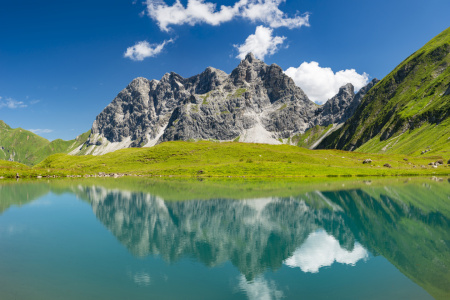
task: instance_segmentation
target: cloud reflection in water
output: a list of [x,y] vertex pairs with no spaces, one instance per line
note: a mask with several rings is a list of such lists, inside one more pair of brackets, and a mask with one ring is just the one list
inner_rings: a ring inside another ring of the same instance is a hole
[[351,265],[355,265],[359,260],[368,258],[368,251],[357,242],[355,242],[353,250],[349,251],[341,247],[338,241],[333,236],[328,234],[323,229],[310,234],[305,242],[295,251],[293,255],[284,261],[284,264],[292,268],[299,267],[304,272],[317,273],[321,267],[330,266],[335,262]]

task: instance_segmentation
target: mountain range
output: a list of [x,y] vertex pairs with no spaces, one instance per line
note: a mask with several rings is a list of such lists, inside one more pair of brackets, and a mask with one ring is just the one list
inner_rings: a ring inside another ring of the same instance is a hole
[[352,115],[364,95],[377,81],[376,78],[355,95],[353,85],[349,84],[342,87],[337,95],[322,106],[315,105],[307,96],[281,68],[275,64],[269,66],[262,61],[257,59],[250,52],[229,75],[222,71],[210,67],[200,74],[189,78],[184,78],[175,73],[167,73],[159,80],[148,80],[144,78],[136,78],[99,114],[93,124],[87,143],[71,152],[71,154],[92,154],[97,155],[128,147],[150,147],[162,142],[178,140],[208,140],[249,142],[275,144],[290,143],[291,139],[316,125],[323,126],[342,122]]
[[249,53],[230,74],[211,67],[200,74],[189,78],[184,78],[175,73],[167,73],[159,80],[150,80],[140,77],[133,80],[96,118],[90,130],[71,141],[57,140],[50,142],[24,129],[12,129],[4,123],[0,122],[0,159],[13,160],[32,165],[54,153],[68,153],[74,155],[94,154],[99,155],[128,147],[151,147],[161,142],[178,140],[191,141],[206,140],[298,145],[309,148],[332,149],[381,153],[398,153],[416,155],[431,151],[446,152],[450,131],[450,38],[450,28],[448,28],[406,59],[381,81],[374,79],[356,93],[350,83],[342,86],[337,94],[322,105],[318,105],[310,100],[300,87],[276,64],[268,65]]

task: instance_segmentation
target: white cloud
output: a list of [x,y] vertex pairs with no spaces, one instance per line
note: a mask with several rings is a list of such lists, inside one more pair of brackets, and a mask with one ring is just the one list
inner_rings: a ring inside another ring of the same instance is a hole
[[133,46],[132,47],[128,47],[125,53],[124,52],[124,57],[130,58],[131,59],[135,61],[141,61],[148,57],[153,57],[159,54],[164,48],[167,44],[172,43],[173,43],[173,39],[169,39],[171,40],[167,40],[160,44],[150,44],[146,41],[142,41],[137,43]]
[[299,267],[304,272],[317,273],[321,267],[330,266],[335,262],[351,265],[355,265],[360,259],[367,259],[368,253],[366,249],[356,242],[352,251],[341,248],[340,244],[333,236],[329,235],[324,231],[319,231],[313,233],[308,236],[307,240],[303,243],[301,247],[296,250],[292,256],[284,261],[284,264],[290,267]]
[[272,36],[273,31],[271,28],[267,28],[263,26],[258,26],[256,29],[255,34],[250,35],[246,40],[244,44],[240,45],[233,45],[238,49],[239,53],[236,58],[244,59],[247,54],[251,52],[259,59],[263,60],[266,55],[272,55],[277,52],[279,45],[283,44],[286,37]]
[[4,107],[11,108],[9,109],[24,108],[28,106],[21,101],[17,101],[11,98],[9,98],[3,99],[1,96],[0,99],[0,109]]
[[53,132],[53,130],[51,129],[29,129],[27,130],[36,134],[44,134]]
[[200,23],[204,23],[215,26],[233,19],[239,17],[255,22],[257,21],[262,22],[273,28],[283,27],[296,28],[303,26],[309,26],[309,15],[307,14],[290,18],[278,8],[280,4],[287,0],[241,0],[237,2],[232,6],[221,5],[219,10],[216,3],[208,2],[204,0],[188,0],[186,7],[178,0],[170,6],[166,4],[164,0],[147,0],[147,13],[149,17],[156,21],[161,30],[169,31],[169,25],[179,25],[188,24],[192,26]]
[[309,14],[305,14],[301,16],[295,16],[294,18],[290,18],[278,8],[281,3],[285,2],[285,0],[256,0],[254,1],[248,1],[248,4],[243,8],[242,13],[242,17],[246,18],[252,21],[259,21],[264,23],[268,25],[273,28],[286,27],[290,29],[297,28],[304,26],[309,26]]
[[319,103],[323,103],[327,100],[336,95],[340,87],[348,83],[352,83],[356,92],[367,84],[369,80],[369,75],[366,73],[360,74],[355,71],[355,69],[348,69],[339,71],[334,73],[331,68],[321,68],[318,63],[314,61],[310,62],[311,63],[304,62],[297,68],[291,67],[284,72],[293,79],[296,84],[303,89],[310,99]]

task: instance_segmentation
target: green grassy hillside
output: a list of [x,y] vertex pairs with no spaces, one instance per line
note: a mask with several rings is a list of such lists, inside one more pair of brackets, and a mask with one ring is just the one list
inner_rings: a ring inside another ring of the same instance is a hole
[[450,27],[433,39],[405,60],[367,93],[354,115],[338,130],[323,140],[319,148],[333,148],[347,150],[354,150],[381,153],[400,153],[412,155],[418,155],[427,148],[431,148],[431,153],[446,153],[450,148],[449,132],[450,100]]
[[321,126],[317,125],[307,130],[304,134],[300,134],[293,137],[292,140],[292,144],[309,149],[332,129],[333,129],[333,125],[331,124],[328,126]]
[[87,139],[91,131],[89,131],[77,137],[75,140],[65,141],[59,139],[51,142],[29,131],[19,128],[13,129],[4,122],[0,120],[0,160],[7,160],[12,159],[13,161],[22,163],[30,166],[38,163],[51,154],[60,153],[67,153],[84,143]]
[[90,134],[90,130],[76,137],[76,139],[67,141],[60,139],[55,140],[37,150],[34,154],[35,160],[34,158],[33,164],[40,162],[50,155],[57,153],[68,153],[80,146],[86,141]]
[[[449,160],[445,157],[431,156],[416,158],[406,157],[402,155],[388,155],[367,154],[334,150],[310,150],[295,146],[239,143],[233,142],[222,143],[210,142],[187,142],[177,141],[163,143],[151,148],[131,148],[120,150],[101,156],[71,156],[63,154],[52,155],[36,166],[33,170],[41,169],[46,170],[50,169],[67,174],[93,174],[98,172],[117,173],[130,173],[148,175],[209,176],[253,176],[257,177],[290,176],[328,176],[371,175],[380,176],[384,175],[429,174],[445,174],[450,173],[450,168],[445,164],[435,168],[427,165],[439,159]],[[373,161],[370,165],[362,163],[365,158],[369,158]],[[390,164],[393,168],[385,167],[384,164]]]
[[49,141],[29,131],[19,128],[13,129],[6,124],[2,121],[0,121],[0,159],[6,160],[11,159],[15,161],[30,165],[31,165],[35,158],[34,159],[33,153],[35,153],[37,149],[43,147],[49,143]]

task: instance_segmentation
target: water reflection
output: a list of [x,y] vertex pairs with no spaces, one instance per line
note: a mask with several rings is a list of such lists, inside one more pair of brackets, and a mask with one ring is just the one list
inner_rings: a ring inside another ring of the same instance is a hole
[[[275,270],[281,267],[284,261],[289,265],[294,265],[299,262],[299,255],[308,261],[302,260],[304,265],[310,264],[322,266],[329,265],[334,261],[345,263],[356,263],[355,256],[366,257],[367,253],[361,245],[356,243],[350,220],[338,206],[330,206],[316,193],[305,194],[300,197],[280,198],[275,197],[249,200],[212,199],[207,201],[198,201],[166,202],[162,199],[150,194],[122,192],[118,190],[110,190],[100,187],[79,187],[90,201],[94,212],[97,217],[131,253],[137,256],[159,255],[169,262],[173,262],[183,257],[189,256],[209,266],[216,266],[230,260],[249,281],[264,273],[268,269]],[[336,253],[321,253],[315,251],[323,246],[328,247],[327,251],[333,251]],[[311,204],[319,204],[325,208],[315,209]],[[306,267],[305,271],[317,273],[317,270]],[[322,254],[333,255],[327,258],[321,257]],[[334,241],[333,249],[329,248]],[[329,264],[327,259],[333,259]]]
[[[399,270],[437,299],[447,299],[450,295],[450,207],[449,203],[450,185],[446,182],[431,182],[391,185],[372,184],[349,188],[319,188],[296,193],[294,187],[287,193],[275,193],[244,200],[235,200],[231,197],[219,197],[221,193],[203,200],[167,201],[159,186],[152,186],[149,191],[141,192],[106,187],[97,183],[75,182],[14,185],[1,187],[0,214],[11,206],[28,203],[50,191],[56,194],[71,192],[90,205],[96,217],[130,253],[137,257],[160,256],[168,263],[174,263],[186,257],[210,267],[222,266],[229,261],[242,274],[237,278],[236,287],[250,299],[279,299],[285,297],[286,290],[266,275],[268,270],[276,271],[285,266],[307,273],[320,273],[325,269],[338,265],[352,267],[379,255],[384,257]],[[127,273],[128,278],[138,286],[145,287],[152,285],[156,275],[143,270],[136,269]],[[19,232],[17,228],[0,228],[0,234]]]
[[283,292],[277,288],[275,281],[270,281],[261,276],[249,281],[242,275],[239,280],[239,286],[240,290],[244,292],[250,300],[276,300],[284,298]]
[[191,257],[210,267],[229,261],[238,268],[246,281],[239,286],[249,295],[260,296],[259,292],[268,290],[274,299],[281,295],[273,285],[262,277],[266,270],[277,270],[284,264],[290,267],[298,267],[304,272],[318,273],[321,268],[337,263],[353,266],[359,261],[368,259],[370,252],[375,255],[381,254],[405,274],[438,298],[449,294],[449,233],[450,219],[436,208],[445,207],[448,196],[445,190],[433,195],[427,187],[414,185],[398,188],[385,186],[333,191],[313,191],[290,197],[273,197],[245,200],[218,199],[181,201],[167,201],[149,193],[134,193],[94,186],[79,186],[79,192],[89,200],[96,216],[130,252],[137,256],[159,255],[169,262],[174,262],[183,257]]
[[321,267],[330,266],[335,262],[350,265],[355,265],[360,259],[367,259],[369,255],[366,249],[356,241],[352,250],[350,251],[341,247],[338,241],[333,236],[328,234],[322,230],[318,231],[310,234],[305,242],[295,251],[291,257],[284,261],[285,264],[291,267],[299,267],[304,272],[318,273]]

